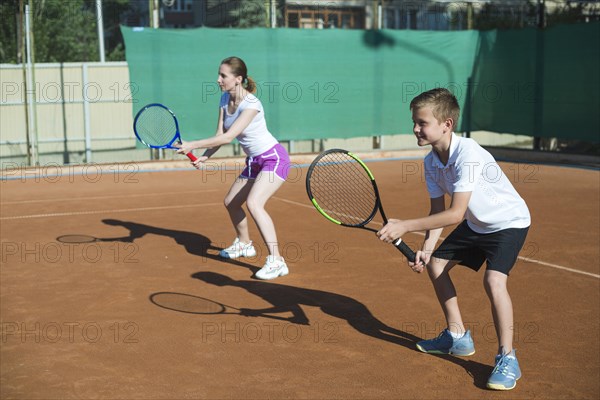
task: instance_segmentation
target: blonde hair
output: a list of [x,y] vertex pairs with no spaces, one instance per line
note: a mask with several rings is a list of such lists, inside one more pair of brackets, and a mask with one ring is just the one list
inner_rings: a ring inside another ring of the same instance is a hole
[[228,57],[221,62],[221,66],[222,64],[228,65],[231,69],[233,76],[242,76],[242,85],[247,91],[251,93],[255,93],[256,89],[256,83],[249,75],[248,77],[247,68],[245,62],[241,59],[237,57]]
[[441,123],[450,118],[453,120],[453,128],[457,127],[460,114],[460,107],[456,98],[450,91],[444,88],[435,88],[420,94],[413,99],[410,104],[410,110],[419,109],[428,106],[432,108],[432,112],[437,121]]

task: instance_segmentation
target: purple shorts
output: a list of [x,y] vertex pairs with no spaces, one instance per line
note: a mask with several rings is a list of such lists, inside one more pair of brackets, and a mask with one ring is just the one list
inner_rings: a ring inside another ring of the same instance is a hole
[[258,156],[246,158],[246,167],[242,172],[240,176],[247,179],[255,179],[260,172],[274,172],[276,176],[283,180],[286,180],[291,165],[289,155],[283,146],[278,143],[270,149]]

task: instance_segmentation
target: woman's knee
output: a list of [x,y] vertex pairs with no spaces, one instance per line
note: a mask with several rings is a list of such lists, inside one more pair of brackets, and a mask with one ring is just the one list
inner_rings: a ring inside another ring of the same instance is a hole
[[249,196],[247,200],[246,201],[246,205],[251,214],[254,214],[259,213],[264,211],[264,202],[259,199],[255,196]]
[[235,196],[228,197],[230,196],[224,198],[223,203],[226,208],[231,211],[232,210],[240,209],[244,203],[239,201]]

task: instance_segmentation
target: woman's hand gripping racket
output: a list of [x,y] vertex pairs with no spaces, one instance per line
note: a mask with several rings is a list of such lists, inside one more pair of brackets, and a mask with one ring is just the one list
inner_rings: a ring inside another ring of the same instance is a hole
[[[366,165],[355,155],[345,150],[337,149],[330,149],[317,156],[308,169],[306,185],[308,196],[315,207],[325,218],[339,225],[366,229],[375,232],[379,230],[365,226],[374,218],[379,210],[385,226],[387,219],[382,206],[377,186],[373,175]],[[411,262],[415,262],[415,253],[399,238],[393,243]]]
[[[166,148],[179,149],[173,144],[181,144],[181,138],[179,130],[178,122],[173,112],[164,105],[157,103],[153,103],[145,106],[138,112],[134,120],[133,128],[136,136],[139,141],[148,147],[157,149]],[[191,152],[186,154],[191,161],[195,161],[198,159]]]

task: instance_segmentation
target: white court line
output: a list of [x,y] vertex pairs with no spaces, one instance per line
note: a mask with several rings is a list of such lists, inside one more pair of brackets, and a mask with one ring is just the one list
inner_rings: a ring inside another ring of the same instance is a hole
[[150,193],[146,194],[135,194],[115,196],[100,196],[80,197],[60,198],[48,199],[30,200],[12,201],[4,202],[0,201],[0,205],[19,204],[25,204],[32,203],[73,201],[92,200],[122,198],[144,197],[149,196],[181,195],[182,194],[199,193],[215,192],[219,190],[215,189],[210,189],[212,190],[173,192]]
[[[518,256],[518,259],[527,262],[534,263],[548,267],[584,275],[589,276],[600,279],[600,275],[567,267],[538,260],[526,257]],[[288,203],[307,208],[314,209],[314,206],[301,203],[277,197],[274,196],[275,199]],[[421,232],[411,232],[411,233],[420,235],[425,237],[425,233]],[[371,223],[381,226],[384,224],[376,221]],[[440,240],[444,240],[444,236],[440,236]]]
[[146,211],[176,209],[197,207],[216,206],[222,205],[222,203],[198,203],[200,204],[182,205],[161,206],[140,208],[121,209],[111,210],[94,210],[74,212],[54,213],[42,214],[26,215],[5,217],[1,217],[0,220],[11,220],[28,219],[39,218],[58,217],[73,216],[88,215],[110,213],[135,212]]
[[535,263],[553,268],[585,275],[600,279],[600,275],[571,268],[562,266],[541,261],[525,257],[523,257],[519,256],[518,258],[523,261],[528,262]]

